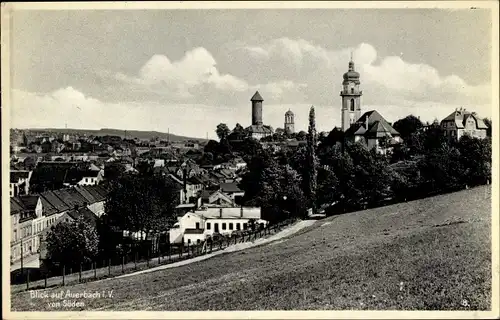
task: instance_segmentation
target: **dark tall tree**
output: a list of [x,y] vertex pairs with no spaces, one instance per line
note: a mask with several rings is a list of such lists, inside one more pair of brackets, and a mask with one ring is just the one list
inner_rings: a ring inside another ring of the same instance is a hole
[[221,142],[226,139],[229,135],[230,134],[230,130],[226,124],[222,123],[221,122],[218,126],[217,124],[216,132],[217,136],[218,136]]
[[400,119],[395,122],[393,126],[395,130],[397,130],[400,134],[402,139],[404,140],[409,137],[412,133],[417,132],[421,127],[422,129],[423,125],[419,118],[416,117],[412,115],[409,115],[404,118]]
[[317,166],[318,162],[316,156],[316,147],[317,143],[315,120],[315,111],[313,105],[310,110],[309,117],[309,123],[307,139],[307,150],[308,166],[307,170],[308,172],[307,177],[309,184],[308,195],[311,202],[312,213],[315,214],[317,213],[316,188],[317,190]]
[[483,120],[487,127],[487,132],[486,132],[488,137],[491,137],[492,135],[492,124],[491,119],[487,118],[484,118]]
[[99,242],[99,238],[95,227],[92,225],[81,216],[78,219],[70,222],[61,222],[51,227],[46,239],[47,243],[47,248],[49,260],[53,263],[59,263],[68,266],[77,266],[81,263],[89,263],[98,254]]
[[178,191],[174,185],[160,176],[156,175],[125,175],[112,184],[105,203],[106,211],[111,225],[123,230],[134,232],[142,232],[147,237],[149,233],[164,230],[173,217],[178,200]]

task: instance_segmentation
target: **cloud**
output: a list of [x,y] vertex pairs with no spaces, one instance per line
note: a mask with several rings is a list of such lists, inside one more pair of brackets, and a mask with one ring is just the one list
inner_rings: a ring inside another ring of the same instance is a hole
[[[91,129],[110,128],[134,130],[153,130],[194,137],[204,138],[207,134],[211,138],[215,138],[215,127],[222,122],[233,128],[238,122],[245,127],[251,124],[251,105],[248,98],[238,104],[227,106],[200,104],[183,104],[146,102],[140,103],[123,102],[115,103],[106,102],[90,97],[71,87],[67,87],[45,94],[33,93],[17,90],[12,90],[11,127],[18,128],[44,128],[51,127],[62,128],[66,125],[70,128],[82,128]],[[407,101],[407,106],[393,105],[366,105],[364,111],[376,109],[389,121],[393,122],[410,114],[420,116],[422,121],[432,121],[436,118],[442,119],[460,105],[446,105],[430,102]],[[270,125],[274,128],[283,127],[285,112],[291,109],[295,115],[295,131],[307,130],[309,109],[312,104],[304,103],[276,104],[273,99],[264,96],[263,117],[264,123]],[[315,104],[317,131],[329,131],[340,124],[340,108],[335,106]],[[491,107],[486,105],[467,106],[467,109],[476,111],[483,117],[491,117]],[[285,87],[290,84],[284,83],[275,85]]]
[[140,68],[138,75],[134,76],[118,73],[114,74],[113,78],[121,83],[128,85],[127,89],[138,94],[155,94],[177,102],[187,101],[220,104],[231,104],[248,98],[254,91],[259,90],[271,97],[279,99],[285,95],[292,95],[297,98],[296,93],[306,86],[301,83],[296,84],[288,80],[283,80],[265,83],[250,84],[245,80],[230,74],[223,74],[216,67],[217,63],[212,54],[204,48],[198,47],[189,51],[180,59],[172,62],[167,56],[158,54],[153,56]]
[[[164,55],[154,55],[134,74],[100,71],[96,87],[90,86],[84,90],[76,87],[64,87],[48,93],[32,93],[13,89],[12,100],[12,127],[55,127],[98,128],[106,127],[166,131],[189,136],[205,137],[207,131],[210,137],[215,137],[214,129],[218,123],[225,122],[231,129],[237,123],[246,126],[250,125],[251,115],[250,98],[257,89],[265,99],[263,112],[264,122],[276,128],[283,127],[284,113],[290,108],[295,114],[296,130],[307,130],[307,119],[310,106],[316,106],[318,131],[329,131],[340,124],[340,91],[342,83],[342,75],[346,71],[351,52],[361,77],[362,111],[376,109],[391,122],[410,114],[421,116],[423,121],[431,121],[435,118],[441,119],[457,108],[463,107],[478,112],[481,117],[491,117],[491,85],[487,83],[475,85],[468,84],[457,75],[443,75],[432,65],[411,63],[398,56],[379,57],[377,50],[370,44],[362,43],[357,46],[331,50],[301,39],[279,38],[263,44],[239,43],[220,53],[226,64],[219,70],[217,62],[211,53],[201,47],[190,50],[180,59],[174,61]],[[222,72],[226,68],[230,73]]]
[[[233,52],[243,64],[242,68],[252,69],[254,75],[260,76],[264,75],[274,81],[286,80],[296,83],[304,82],[308,85],[305,91],[305,98],[312,103],[337,105],[340,101],[337,94],[341,90],[342,76],[346,71],[351,52],[355,63],[356,69],[361,75],[361,85],[364,93],[363,100],[368,104],[391,104],[403,106],[408,100],[424,102],[433,101],[443,104],[475,104],[479,105],[491,103],[491,88],[489,83],[470,85],[457,75],[441,75],[437,69],[431,65],[411,63],[398,56],[379,57],[376,49],[368,43],[362,43],[355,47],[351,47],[335,50],[331,50],[302,39],[279,38],[259,46],[252,44],[245,45],[239,44]],[[245,54],[252,54],[251,65],[245,63]],[[246,75],[252,78],[252,73]]]

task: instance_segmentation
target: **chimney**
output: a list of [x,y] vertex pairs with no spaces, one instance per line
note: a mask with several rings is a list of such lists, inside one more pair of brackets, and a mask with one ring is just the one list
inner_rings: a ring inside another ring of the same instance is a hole
[[366,116],[365,121],[365,125],[367,131],[368,129],[368,116]]
[[221,207],[219,210],[219,218],[222,218],[222,214],[223,210]]
[[240,218],[243,218],[243,214],[244,210],[243,211],[243,206],[241,206],[240,211]]

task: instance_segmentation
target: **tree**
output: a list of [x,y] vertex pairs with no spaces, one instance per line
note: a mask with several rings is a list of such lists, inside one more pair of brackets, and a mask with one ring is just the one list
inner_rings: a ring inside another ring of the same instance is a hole
[[112,184],[105,203],[105,208],[108,216],[110,224],[122,230],[126,230],[132,232],[140,232],[145,235],[146,239],[150,233],[164,230],[175,214],[175,208],[179,201],[178,190],[171,182],[158,175],[128,175],[122,177]]
[[404,118],[400,119],[395,122],[393,126],[395,130],[397,130],[400,134],[402,139],[404,140],[408,138],[409,136],[423,127],[423,125],[419,118],[416,117],[412,115],[409,115]]
[[216,130],[217,137],[218,136],[220,141],[222,142],[224,140],[229,136],[230,132],[230,130],[226,124],[222,123],[218,124]]
[[246,172],[243,176],[239,186],[245,193],[242,201],[247,205],[257,206],[262,208],[263,218],[271,222],[281,221],[292,216],[303,216],[306,211],[304,206],[306,202],[301,186],[301,177],[295,170],[288,165],[279,165],[267,152],[263,151],[249,161]]
[[282,128],[276,128],[275,133],[276,134],[280,135],[284,135],[285,134],[285,130]]
[[303,141],[307,140],[307,133],[305,131],[302,131],[298,132],[295,136],[295,138],[299,141]]
[[312,214],[317,214],[316,190],[317,188],[317,169],[316,146],[316,140],[315,113],[314,106],[312,106],[310,110],[309,117],[309,124],[307,140],[307,152],[308,164],[307,177],[309,184],[308,195],[312,209]]
[[89,263],[95,258],[98,253],[99,243],[99,238],[95,227],[93,226],[81,216],[79,218],[70,222],[61,222],[51,227],[46,239],[47,243],[48,258],[53,263],[57,263],[68,266],[76,266],[82,263]]
[[461,137],[456,146],[460,153],[460,162],[463,167],[464,173],[464,182],[471,185],[482,184],[491,179],[491,162],[492,160],[491,139],[480,139],[471,137],[467,135]]
[[238,122],[235,127],[232,131],[228,136],[227,139],[232,142],[235,141],[240,141],[245,139],[248,138],[248,133]]
[[344,132],[339,128],[335,127],[328,135],[321,140],[320,148],[328,147],[333,146],[339,143],[343,142],[344,136]]
[[487,118],[484,118],[483,120],[487,127],[487,137],[491,137],[492,135],[492,126],[491,119]]

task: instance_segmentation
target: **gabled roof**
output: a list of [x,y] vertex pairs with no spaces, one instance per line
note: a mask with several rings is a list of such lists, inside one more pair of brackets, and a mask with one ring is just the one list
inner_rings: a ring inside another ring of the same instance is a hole
[[456,126],[456,127],[460,129],[465,127],[465,123],[469,117],[473,117],[476,121],[477,127],[479,129],[487,129],[487,127],[483,120],[476,114],[472,112],[466,111],[467,110],[460,108],[462,109],[456,110],[442,120],[443,121],[454,121]]
[[[70,209],[70,207],[63,201],[52,191],[47,191],[40,194],[40,195],[42,199],[42,204],[44,201],[50,203],[50,205],[56,209],[58,213]],[[44,209],[45,211],[45,207],[44,205]]]
[[71,210],[66,213],[72,218],[76,220],[78,217],[83,216],[85,220],[89,222],[90,224],[95,225],[97,222],[97,216],[90,210],[86,207],[82,207],[80,208]]
[[194,214],[200,215],[204,218],[209,219],[218,219],[222,216],[223,219],[239,218],[248,219],[261,219],[261,209],[253,207],[226,207],[224,208],[207,208],[204,210],[197,210]]
[[391,136],[391,132],[390,128],[387,128],[387,125],[380,121],[375,121],[371,126],[367,132],[364,134],[371,137],[375,137],[379,138],[382,137]]
[[19,203],[16,199],[17,198],[11,197],[10,200],[10,209],[11,215],[21,213],[19,212],[24,211],[22,204]]
[[251,101],[264,101],[264,100],[258,91],[256,91],[256,93],[252,96]]
[[[346,136],[359,135],[366,134],[374,136],[386,136],[388,132],[391,135],[399,135],[399,132],[394,129],[376,110],[370,110],[372,111],[365,112],[350,128],[346,130],[345,134]],[[368,129],[366,125],[368,121]],[[386,134],[382,135],[383,131]]]
[[85,190],[86,192],[91,194],[95,200],[95,202],[105,201],[103,200],[105,200],[108,193],[103,187],[95,185],[96,186],[84,186],[80,187],[80,188]]
[[16,197],[16,201],[21,205],[24,210],[35,210],[38,203],[39,197],[40,196],[30,195],[26,195],[22,196]]
[[40,199],[42,203],[43,212],[43,216],[49,216],[57,213],[59,212],[61,212],[45,198],[42,196],[41,195]]
[[94,194],[90,193],[88,189],[82,186],[76,186],[75,189],[89,204],[93,203],[98,202],[98,198],[97,200]]
[[76,190],[70,189],[61,189],[59,190],[55,190],[54,193],[58,198],[65,202],[67,206],[72,209],[76,206],[83,206],[84,203],[87,202]]
[[244,192],[238,187],[238,183],[234,182],[229,182],[231,183],[221,183],[220,185],[220,189],[222,192],[229,193],[240,192]]

